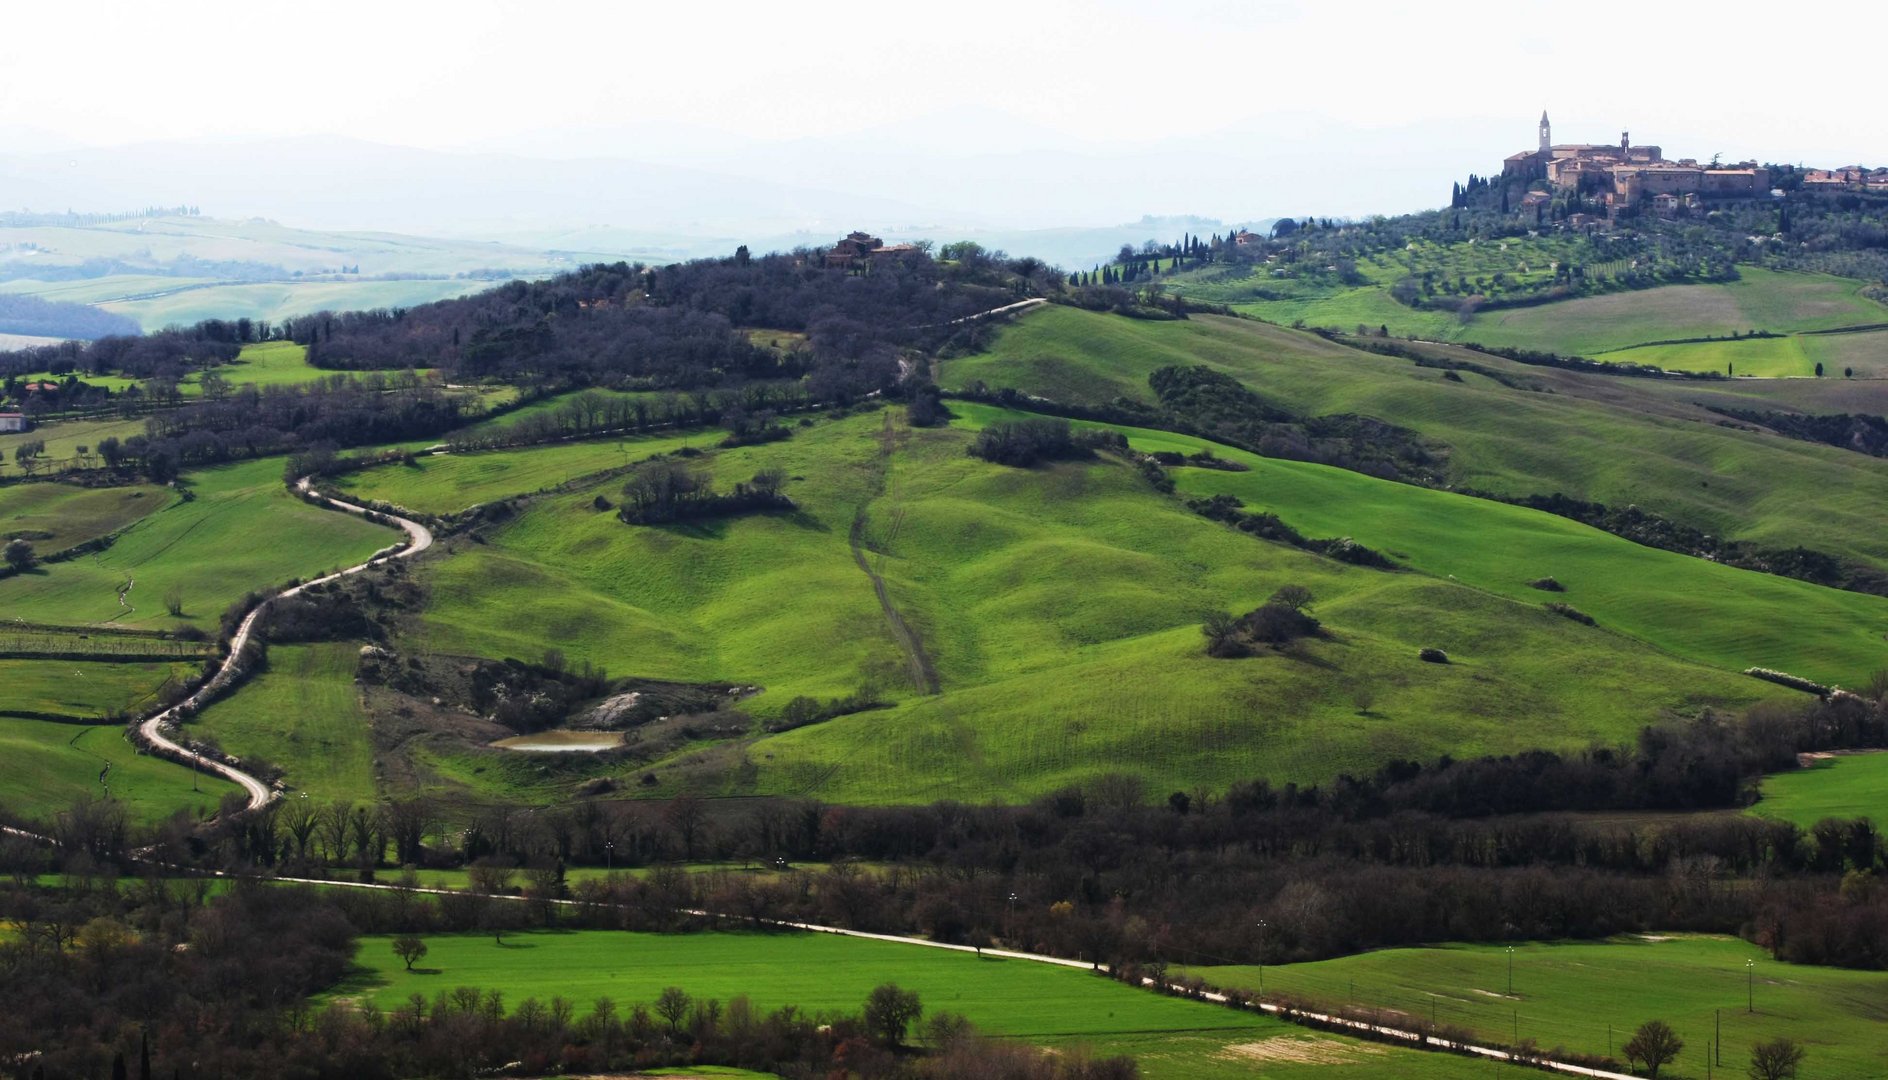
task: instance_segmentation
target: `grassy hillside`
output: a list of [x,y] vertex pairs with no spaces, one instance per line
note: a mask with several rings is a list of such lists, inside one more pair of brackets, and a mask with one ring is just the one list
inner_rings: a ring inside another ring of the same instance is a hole
[[[1685,935],[1621,938],[1603,942],[1523,943],[1513,953],[1513,994],[1508,993],[1508,953],[1503,945],[1451,945],[1434,948],[1392,949],[1322,962],[1267,966],[1263,974],[1266,993],[1382,1008],[1387,1017],[1434,1017],[1441,1023],[1463,1026],[1490,1040],[1532,1039],[1545,1048],[1561,1047],[1587,1054],[1620,1054],[1620,1047],[1638,1025],[1656,1017],[1672,1025],[1687,1046],[1673,1068],[1684,1075],[1704,1076],[1706,1051],[1721,1013],[1723,1075],[1741,1074],[1753,1043],[1783,1035],[1807,1045],[1803,1076],[1866,1077],[1888,1072],[1888,1048],[1881,1041],[1882,1002],[1888,999],[1888,974],[1775,963],[1761,948],[1738,939]],[[1258,986],[1257,968],[1192,968],[1215,985]],[[1755,962],[1754,980],[1745,961]]]
[[61,483],[33,483],[0,487],[0,538],[22,537],[31,541],[42,556],[81,544],[124,528],[144,516],[164,508],[170,501],[170,493],[153,485],[141,484],[109,488],[87,488]]
[[[397,539],[390,531],[349,516],[308,506],[289,494],[282,480],[282,459],[265,459],[192,472],[183,483],[195,496],[137,521],[109,549],[0,581],[0,609],[30,621],[64,624],[111,622],[150,628],[167,628],[185,625],[214,629],[224,608],[246,593],[356,562]],[[175,619],[165,611],[164,598],[174,586],[184,601],[184,616]]]
[[20,445],[27,442],[44,442],[41,473],[47,473],[73,465],[80,445],[96,452],[99,441],[107,437],[116,437],[122,441],[147,432],[144,419],[106,419],[64,421],[36,427],[29,432],[0,434],[0,454],[5,454],[6,464],[0,467],[0,475],[17,476],[24,472],[18,466],[13,454]]
[[713,447],[726,433],[711,429],[560,444],[516,450],[459,452],[421,456],[412,463],[387,465],[342,475],[335,484],[337,492],[394,503],[422,513],[444,514],[503,497],[534,492],[663,453]]
[[[427,563],[424,645],[440,653],[536,658],[550,644],[617,674],[760,686],[745,707],[767,718],[800,694],[832,699],[868,685],[899,705],[764,739],[749,751],[752,790],[813,791],[838,799],[1021,798],[1118,768],[1159,785],[1223,784],[1260,774],[1316,781],[1399,754],[1420,757],[1618,738],[1666,710],[1755,700],[1769,689],[1546,613],[1531,596],[1517,603],[1440,579],[1353,568],[1237,534],[1152,491],[1129,466],[1107,460],[1016,471],[967,457],[966,429],[911,430],[879,413],[819,424],[785,442],[699,458],[724,483],[770,465],[784,470],[799,510],[682,527],[632,528],[590,505],[596,493],[614,497],[619,481],[541,499],[476,545],[459,542]],[[1207,610],[1246,611],[1288,582],[1310,586],[1335,637],[1297,658],[1215,661],[1204,656],[1198,625]],[[925,695],[847,541],[856,519],[868,566],[884,577],[890,602],[915,632],[942,694]],[[1420,663],[1417,651],[1433,644],[1461,653],[1455,667]]]
[[156,693],[168,683],[185,681],[195,670],[196,664],[165,661],[92,663],[66,660],[0,659],[0,716],[29,714],[41,717],[63,717],[79,721],[95,721],[119,714],[137,711],[155,704]]
[[1104,403],[1118,396],[1152,402],[1146,376],[1165,364],[1202,364],[1232,375],[1260,393],[1306,414],[1362,413],[1408,427],[1449,447],[1448,473],[1454,484],[1516,496],[1557,492],[1614,505],[1635,504],[1718,535],[1774,547],[1806,546],[1888,565],[1888,535],[1877,527],[1878,507],[1888,503],[1888,463],[1837,448],[1721,425],[1723,418],[1696,405],[1701,401],[1744,408],[1877,413],[1888,407],[1878,383],[1662,383],[1533,368],[1449,347],[1432,350],[1442,360],[1477,364],[1501,379],[1466,371],[1454,382],[1441,370],[1345,347],[1308,334],[1246,321],[1200,316],[1181,322],[1150,322],[1051,306],[1031,313],[1003,331],[986,352],[941,363],[937,378],[949,388],[977,381],[1075,403]]
[[1078,970],[893,943],[811,934],[711,934],[682,936],[585,931],[515,935],[499,946],[488,936],[438,936],[427,939],[429,953],[415,972],[406,972],[384,936],[361,938],[358,974],[336,990],[338,996],[365,997],[389,1009],[416,993],[429,996],[461,985],[501,989],[507,1003],[558,996],[581,1003],[606,995],[622,1005],[653,1002],[666,986],[679,986],[698,999],[748,996],[759,1010],[794,1004],[809,1013],[857,1010],[873,987],[889,981],[919,993],[926,1013],[960,1012],[986,1033],[1052,1047],[1086,1046],[1098,1054],[1134,1053],[1149,1078],[1249,1077],[1258,1064],[1267,1076],[1452,1077],[1485,1075],[1489,1066],[1442,1055],[1377,1046],[1305,1031],[1268,1018],[1142,991]]
[[[1839,591],[1641,546],[1557,516],[1481,499],[1385,481],[1326,466],[1270,459],[1214,446],[1219,455],[1248,466],[1250,471],[1180,470],[1176,478],[1181,493],[1201,496],[1224,493],[1242,498],[1248,512],[1273,511],[1307,536],[1347,536],[1436,576],[1449,578],[1524,603],[1541,603],[1545,595],[1527,583],[1553,576],[1567,588],[1552,596],[1596,617],[1603,628],[1619,631],[1680,656],[1735,671],[1754,665],[1817,673],[1813,678],[1860,686],[1881,662],[1880,640],[1888,628],[1888,598]],[[1195,451],[1209,446],[1204,440],[1125,428],[1137,448]],[[999,416],[996,411],[970,406],[962,410],[973,424]]]
[[1868,753],[1822,758],[1806,768],[1766,777],[1761,788],[1762,799],[1750,808],[1756,815],[1787,821],[1808,828],[1826,818],[1868,817],[1879,823],[1888,823],[1888,753]]
[[0,771],[0,805],[14,813],[42,819],[69,807],[77,797],[111,797],[123,803],[130,818],[141,823],[157,822],[180,808],[200,813],[214,810],[221,796],[237,787],[207,774],[194,778],[187,768],[136,753],[125,739],[124,730],[116,725],[79,725],[0,717],[0,759],[7,763]]
[[284,780],[299,793],[325,803],[337,800],[371,802],[376,796],[372,740],[354,681],[358,645],[343,642],[308,645],[276,645],[269,648],[267,669],[193,719],[188,727],[193,735],[210,737],[226,751],[247,758],[259,757],[286,771]]
[[[1411,271],[1434,271],[1450,281],[1463,274],[1487,287],[1494,273],[1515,286],[1544,277],[1555,259],[1572,257],[1546,239],[1467,246],[1413,245],[1413,251],[1360,261],[1358,284],[1344,284],[1334,276],[1264,265],[1248,269],[1213,266],[1163,279],[1170,290],[1201,301],[1227,304],[1271,322],[1345,330],[1386,327],[1394,336],[1532,349],[1609,360],[1657,363],[1683,370],[1721,371],[1733,360],[1741,374],[1803,377],[1812,374],[1818,338],[1787,337],[1759,347],[1726,341],[1687,345],[1674,352],[1634,349],[1651,343],[1698,338],[1726,339],[1758,330],[1787,335],[1888,322],[1888,307],[1862,294],[1864,282],[1825,275],[1739,267],[1737,281],[1672,285],[1580,297],[1532,306],[1489,309],[1464,317],[1453,312],[1412,308],[1393,299],[1389,287]],[[1874,377],[1888,376],[1888,360],[1866,350],[1849,364]]]

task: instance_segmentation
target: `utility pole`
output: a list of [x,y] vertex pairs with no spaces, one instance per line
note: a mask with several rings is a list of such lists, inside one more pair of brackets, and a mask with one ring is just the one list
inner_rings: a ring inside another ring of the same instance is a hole
[[1513,977],[1514,947],[1509,945],[1506,950],[1508,962],[1508,994],[1512,997],[1514,993],[1513,986]]
[[1746,963],[1747,971],[1747,1012],[1754,1013],[1754,959],[1747,959]]
[[1721,1065],[1721,1008],[1714,1009],[1714,1052],[1715,1064]]

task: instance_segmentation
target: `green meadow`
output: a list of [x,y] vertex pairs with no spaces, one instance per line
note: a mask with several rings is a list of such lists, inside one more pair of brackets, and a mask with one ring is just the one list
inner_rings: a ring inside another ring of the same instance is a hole
[[[1017,471],[968,457],[965,428],[906,429],[900,412],[818,423],[785,442],[711,454],[697,461],[724,482],[773,466],[787,474],[796,512],[658,528],[629,527],[592,505],[595,495],[615,496],[617,482],[538,498],[478,544],[455,542],[425,566],[424,647],[443,654],[536,658],[549,644],[618,675],[759,686],[742,707],[769,718],[799,694],[831,699],[867,686],[894,705],[760,740],[745,751],[754,776],[743,788],[874,802],[958,798],[1020,798],[1122,768],[1159,784],[1227,783],[1256,775],[1323,781],[1343,769],[1370,770],[1387,755],[1490,752],[1622,738],[1647,718],[1771,696],[1770,688],[1547,613],[1532,596],[1518,602],[1435,577],[1354,568],[1235,533],[1152,491],[1131,467],[1107,459]],[[1309,586],[1334,637],[1293,656],[1222,662],[1204,656],[1198,624],[1209,610],[1244,611],[1288,583]],[[917,639],[942,693],[920,693],[909,653],[895,636],[848,544],[856,520],[866,559]],[[1416,653],[1433,644],[1461,654],[1458,665],[1422,664]],[[494,781],[507,771],[494,752],[480,754]]]
[[1800,334],[1778,337],[1642,346],[1601,354],[1594,358],[1609,361],[1628,361],[1684,371],[1733,372],[1738,375],[1770,377],[1813,377],[1817,363],[1824,365],[1824,379],[1846,378],[1851,371],[1856,379],[1888,379],[1888,330],[1851,333]]
[[89,488],[60,483],[29,483],[0,487],[0,538],[24,537],[32,542],[41,557],[113,533],[168,505],[171,493],[154,485],[140,484],[107,488]]
[[[1784,964],[1773,961],[1764,950],[1740,939],[1694,935],[1647,935],[1592,942],[1525,942],[1514,946],[1512,994],[1509,990],[1507,946],[1496,944],[1389,949],[1325,961],[1265,966],[1262,976],[1267,997],[1297,997],[1324,1004],[1381,1009],[1386,1022],[1427,1018],[1472,1030],[1479,1038],[1500,1042],[1532,1038],[1541,1048],[1619,1057],[1621,1045],[1641,1023],[1656,1018],[1670,1023],[1687,1045],[1671,1069],[1685,1076],[1705,1076],[1707,1047],[1722,1022],[1722,1075],[1742,1075],[1752,1044],[1782,1035],[1807,1046],[1803,1077],[1870,1077],[1888,1074],[1888,1043],[1880,1038],[1888,994],[1888,973]],[[1255,967],[1201,967],[1188,970],[1215,985],[1258,987],[1259,973]]]
[[[371,374],[399,375],[399,371],[382,373],[326,370],[309,366],[306,361],[306,346],[291,341],[268,341],[244,345],[236,360],[209,369],[224,378],[232,386],[253,385],[262,388],[303,385],[333,378],[359,378]],[[181,383],[181,391],[187,395],[200,395],[203,371],[188,375]]]
[[92,721],[135,712],[156,704],[156,695],[166,684],[186,681],[197,665],[183,662],[84,662],[48,659],[0,659],[0,716],[29,714],[40,717]]
[[1877,459],[1838,448],[1728,426],[1697,402],[1748,409],[1826,412],[1879,412],[1888,407],[1877,382],[1810,380],[1675,383],[1601,378],[1522,365],[1448,346],[1428,349],[1442,360],[1477,364],[1500,378],[1464,370],[1454,382],[1444,371],[1344,346],[1312,335],[1250,321],[1201,316],[1173,323],[1137,320],[1061,307],[1040,308],[1003,330],[985,352],[941,363],[940,384],[957,389],[978,380],[1070,403],[1103,404],[1119,396],[1152,403],[1147,376],[1163,365],[1205,365],[1239,379],[1258,393],[1308,415],[1356,413],[1392,421],[1447,446],[1447,478],[1456,485],[1514,496],[1557,493],[1612,504],[1635,504],[1721,536],[1773,547],[1807,546],[1888,566],[1888,534],[1878,527],[1880,506],[1888,504],[1888,472]]
[[15,449],[24,442],[44,442],[41,472],[79,466],[78,447],[85,446],[93,455],[88,462],[94,466],[101,464],[95,453],[99,442],[106,437],[116,437],[121,441],[147,433],[144,419],[106,418],[62,421],[35,427],[29,432],[0,434],[0,455],[4,455],[5,463],[0,469],[0,475],[14,476],[24,474],[14,459]]
[[562,443],[525,449],[438,453],[419,456],[410,464],[389,464],[343,475],[334,483],[337,493],[393,503],[421,513],[447,514],[484,502],[558,486],[604,470],[618,468],[660,454],[682,450],[712,448],[726,433],[713,428],[690,431]]
[[1808,767],[1768,776],[1762,781],[1761,798],[1749,811],[1760,816],[1787,821],[1807,829],[1823,819],[1868,817],[1878,823],[1888,823],[1888,753],[1841,754],[1814,760]]
[[[1744,335],[1756,330],[1789,335],[1888,322],[1888,308],[1862,294],[1864,282],[1824,275],[1739,266],[1737,281],[1698,284],[1678,284],[1580,297],[1532,306],[1486,309],[1465,318],[1452,312],[1411,308],[1392,299],[1389,287],[1406,274],[1434,271],[1450,281],[1463,274],[1487,283],[1494,272],[1515,284],[1542,280],[1554,260],[1572,257],[1562,241],[1544,239],[1477,245],[1412,244],[1412,250],[1362,259],[1357,267],[1369,283],[1343,284],[1332,275],[1303,275],[1262,265],[1243,273],[1215,266],[1165,279],[1170,289],[1195,300],[1228,304],[1267,321],[1351,331],[1360,326],[1386,328],[1393,335],[1655,364],[1682,370],[1720,371],[1743,350],[1738,372],[1751,375],[1809,376],[1823,346],[1796,345],[1797,338],[1783,338],[1763,347],[1728,341],[1676,346],[1679,352],[1635,348],[1656,343]],[[1876,352],[1869,372],[1883,375]]]
[[[1329,466],[1264,458],[1185,436],[1140,429],[1124,429],[1137,449],[1208,449],[1249,468],[1246,472],[1182,469],[1174,477],[1182,495],[1230,494],[1242,499],[1248,512],[1271,511],[1309,537],[1347,536],[1424,572],[1524,603],[1541,603],[1545,595],[1527,583],[1553,576],[1567,589],[1550,597],[1592,615],[1603,629],[1626,634],[1675,655],[1736,671],[1759,665],[1850,686],[1860,685],[1881,665],[1881,639],[1888,630],[1888,598],[1836,590],[1641,546],[1555,515],[1442,491],[1385,481]],[[999,410],[967,405],[959,410],[974,424],[997,419]]]
[[795,1005],[810,1013],[857,1012],[872,988],[888,981],[919,993],[926,1013],[960,1012],[986,1034],[1062,1049],[1083,1046],[1100,1055],[1135,1054],[1148,1078],[1228,1078],[1252,1075],[1256,1064],[1269,1076],[1455,1077],[1484,1074],[1488,1067],[1449,1056],[1372,1045],[1298,1029],[1271,1018],[1147,992],[1077,969],[833,935],[728,933],[665,935],[604,931],[515,934],[500,945],[489,936],[448,935],[425,938],[430,952],[407,973],[383,936],[361,938],[355,975],[332,992],[335,997],[366,998],[390,1010],[417,993],[427,997],[462,986],[500,989],[509,1007],[527,998],[565,997],[583,1010],[605,995],[622,1007],[653,1002],[666,986],[679,986],[696,998],[730,999],[745,994],[759,1010]]
[[[137,520],[109,549],[0,580],[0,610],[32,621],[61,624],[112,623],[158,629],[189,625],[213,630],[223,610],[246,593],[356,563],[397,539],[391,531],[353,517],[312,507],[291,496],[283,483],[283,460],[271,458],[194,471],[181,482],[195,496]],[[164,598],[174,587],[183,599],[182,617],[167,614]]]
[[79,797],[111,797],[123,803],[129,818],[140,823],[156,822],[183,808],[197,814],[214,810],[223,795],[238,788],[207,773],[194,778],[190,770],[166,761],[138,754],[126,740],[124,729],[117,725],[83,725],[0,717],[0,759],[8,764],[0,773],[0,807],[29,818],[43,819],[69,808]]
[[210,737],[226,751],[247,759],[259,757],[284,770],[284,781],[297,792],[325,803],[340,800],[371,803],[377,796],[372,738],[354,679],[359,645],[344,642],[306,645],[274,645],[269,648],[266,669],[192,719],[188,728],[193,735]]

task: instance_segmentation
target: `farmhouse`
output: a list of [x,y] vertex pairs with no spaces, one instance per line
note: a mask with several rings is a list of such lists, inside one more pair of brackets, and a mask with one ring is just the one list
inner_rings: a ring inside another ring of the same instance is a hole
[[0,433],[14,433],[23,432],[28,429],[27,421],[24,413],[17,411],[0,412]]
[[824,255],[824,264],[828,269],[866,270],[875,262],[906,258],[916,255],[920,251],[916,245],[905,243],[887,245],[879,238],[857,230],[834,244]]

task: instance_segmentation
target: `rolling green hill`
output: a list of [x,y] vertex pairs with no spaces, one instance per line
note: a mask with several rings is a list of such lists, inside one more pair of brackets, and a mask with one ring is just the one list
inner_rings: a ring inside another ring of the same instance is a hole
[[367,717],[360,706],[354,676],[358,647],[350,642],[275,646],[269,648],[267,669],[247,682],[240,691],[211,705],[189,723],[190,735],[210,738],[225,751],[247,759],[261,758],[283,770],[296,798],[304,794],[325,804],[335,801],[372,802],[376,797],[374,759]]
[[[868,685],[899,704],[760,740],[748,752],[754,790],[809,791],[840,800],[917,801],[935,797],[1018,798],[1123,767],[1161,785],[1222,784],[1257,774],[1316,781],[1396,755],[1419,757],[1617,738],[1664,712],[1769,697],[1762,684],[1670,656],[1610,631],[1582,627],[1542,610],[1536,596],[1501,597],[1441,578],[1354,568],[1238,534],[1151,490],[1130,466],[1107,460],[1016,471],[966,456],[967,428],[909,429],[881,412],[816,425],[784,443],[715,453],[698,461],[724,482],[772,465],[785,471],[798,511],[685,526],[630,528],[591,504],[598,493],[613,498],[620,480],[540,498],[477,544],[454,543],[425,566],[424,646],[439,653],[536,658],[549,644],[618,675],[758,685],[762,692],[742,707],[772,718],[796,695],[832,699]],[[1310,587],[1334,636],[1296,656],[1220,662],[1205,657],[1198,625],[1208,610],[1246,611],[1289,582]],[[914,631],[942,693],[924,694],[847,541],[857,520],[865,561],[885,579],[889,600]],[[1323,468],[1336,485],[1360,480],[1397,494],[1434,495]],[[1461,662],[1444,668],[1416,659],[1423,646],[1448,648]],[[397,466],[379,493],[399,500]],[[1599,533],[1591,543],[1643,550]]]
[[0,538],[22,537],[30,541],[43,556],[116,532],[144,516],[164,508],[170,501],[169,493],[153,485],[139,484],[109,488],[87,488],[61,483],[35,483],[0,488]]
[[1809,767],[1764,778],[1760,799],[1749,811],[1760,816],[1787,821],[1807,829],[1824,819],[1867,817],[1878,823],[1888,822],[1888,753],[1841,754],[1814,761]]
[[981,382],[1071,403],[1103,404],[1119,396],[1152,403],[1146,376],[1164,365],[1203,364],[1231,375],[1261,394],[1307,415],[1358,413],[1409,427],[1448,447],[1448,477],[1455,485],[1515,496],[1557,493],[1615,505],[1634,504],[1723,537],[1775,547],[1807,546],[1888,566],[1888,537],[1877,527],[1878,507],[1888,503],[1888,463],[1845,450],[1729,425],[1697,403],[1818,412],[1881,412],[1888,404],[1880,383],[1677,383],[1611,378],[1525,366],[1480,353],[1444,347],[1426,350],[1447,363],[1470,363],[1494,376],[1463,370],[1454,382],[1445,372],[1262,323],[1207,316],[1163,323],[1047,306],[1003,329],[985,352],[943,362],[936,376],[946,388]]

